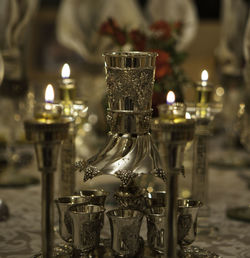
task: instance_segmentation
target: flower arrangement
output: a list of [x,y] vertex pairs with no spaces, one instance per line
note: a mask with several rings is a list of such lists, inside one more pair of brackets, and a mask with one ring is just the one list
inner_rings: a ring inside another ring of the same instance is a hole
[[137,29],[129,31],[124,28],[121,28],[115,20],[110,18],[101,25],[100,30],[101,35],[107,36],[111,38],[115,44],[121,48],[125,48],[126,46],[130,46],[130,50],[149,51],[157,52],[158,56],[156,60],[155,85],[153,99],[153,109],[157,105],[165,102],[166,95],[168,91],[173,90],[176,96],[176,101],[183,101],[181,86],[182,87],[183,83],[188,82],[183,70],[179,67],[186,57],[186,53],[184,52],[177,51],[176,47],[182,31],[182,24],[179,22],[170,23],[162,20],[156,22],[151,25],[147,33],[141,30]]

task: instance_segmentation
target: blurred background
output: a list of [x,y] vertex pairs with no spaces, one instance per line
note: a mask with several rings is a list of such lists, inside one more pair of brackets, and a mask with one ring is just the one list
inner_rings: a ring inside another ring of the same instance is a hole
[[[79,158],[86,158],[92,155],[101,144],[107,130],[105,116],[106,103],[105,94],[104,66],[101,53],[108,50],[150,50],[154,44],[145,46],[130,43],[150,43],[150,33],[171,32],[168,36],[170,50],[164,49],[165,45],[157,45],[157,51],[166,55],[161,64],[162,72],[156,80],[156,89],[153,101],[155,106],[165,100],[165,96],[170,89],[176,91],[177,101],[194,101],[194,83],[201,80],[201,72],[206,69],[209,75],[209,81],[213,83],[215,91],[214,100],[223,104],[223,111],[215,120],[215,131],[225,134],[225,145],[239,148],[240,144],[237,133],[239,104],[247,100],[248,93],[246,85],[247,77],[243,72],[248,60],[248,22],[248,1],[197,0],[193,1],[183,0],[136,0],[122,1],[106,0],[64,0],[60,1],[38,0],[9,1],[2,0],[0,4],[1,20],[1,45],[0,74],[3,79],[0,89],[0,124],[1,164],[5,166],[9,159],[14,164],[29,162],[32,157],[28,152],[16,155],[18,151],[17,144],[24,143],[23,119],[32,116],[34,103],[43,101],[45,88],[49,83],[53,84],[55,91],[55,98],[58,99],[58,86],[61,79],[61,70],[64,63],[69,63],[71,73],[70,77],[76,79],[77,89],[77,98],[88,101],[88,116],[84,122],[77,144]],[[87,148],[81,148],[83,142]],[[129,34],[132,40],[128,40]]]

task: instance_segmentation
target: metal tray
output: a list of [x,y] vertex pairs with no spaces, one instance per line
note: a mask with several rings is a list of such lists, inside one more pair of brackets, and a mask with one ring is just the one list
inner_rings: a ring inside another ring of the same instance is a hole
[[[77,251],[73,251],[71,247],[66,244],[62,244],[55,247],[53,257],[62,258],[117,258],[118,256],[113,253],[110,247],[110,240],[102,240],[98,248],[93,251],[89,252],[90,253],[81,254]],[[216,254],[205,249],[194,246],[190,246],[179,252],[178,257],[183,258],[220,258],[220,256]],[[164,255],[151,250],[141,238],[141,247],[138,253],[133,257],[140,258],[164,258]],[[32,257],[35,258],[42,258],[42,254],[40,253]]]

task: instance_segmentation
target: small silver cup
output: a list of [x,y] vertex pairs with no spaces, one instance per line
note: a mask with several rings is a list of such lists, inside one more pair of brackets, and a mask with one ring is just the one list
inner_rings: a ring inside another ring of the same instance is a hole
[[111,235],[111,247],[115,255],[119,256],[124,257],[130,256],[131,257],[135,256],[138,252],[140,248],[140,236],[139,236],[143,215],[143,213],[137,210],[127,209],[117,209],[108,211],[106,215],[109,219],[110,223]]
[[166,248],[165,245],[166,232],[165,228],[166,222],[166,211],[165,207],[150,207],[152,208],[146,210],[147,226],[147,238],[148,246],[153,250],[160,254],[164,253]]
[[100,233],[102,226],[105,208],[100,206],[88,204],[74,204],[69,209],[69,214],[72,220],[72,229],[73,247],[82,254],[90,251],[98,247],[100,239]]
[[77,196],[71,196],[61,197],[55,200],[56,205],[58,210],[59,218],[59,232],[62,239],[67,242],[72,242],[72,230],[71,225],[70,218],[67,214],[68,209],[74,204],[81,203],[85,203],[86,201],[87,200],[83,197],[79,196],[75,195]]
[[197,217],[199,208],[202,206],[202,203],[199,201],[188,199],[179,199],[178,202],[178,217],[177,221],[178,225],[178,243],[182,248],[193,243],[196,237],[197,231]]
[[104,207],[106,199],[109,193],[101,190],[80,190],[80,196],[85,197],[87,203]]

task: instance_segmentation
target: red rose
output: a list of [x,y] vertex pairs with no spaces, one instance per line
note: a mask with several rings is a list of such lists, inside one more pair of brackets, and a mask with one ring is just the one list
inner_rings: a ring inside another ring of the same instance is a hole
[[176,33],[180,33],[182,29],[183,25],[184,24],[180,21],[178,21],[174,23],[173,25],[174,29],[178,32]]
[[161,20],[159,21],[158,21],[154,23],[150,26],[150,29],[155,32],[159,33],[160,38],[168,40],[171,36],[171,29],[170,24],[165,21]]
[[145,33],[144,35],[141,31],[137,30],[132,30],[129,35],[133,44],[135,49],[139,51],[144,51],[146,46],[146,38]]
[[162,78],[166,75],[171,75],[172,71],[172,69],[170,63],[170,57],[169,53],[166,52],[162,50],[151,50],[158,53],[158,57],[156,59],[156,64],[155,79],[158,80]]
[[124,32],[118,28],[114,31],[114,36],[115,40],[119,43],[117,44],[124,45],[126,42],[126,36],[125,32]]
[[107,35],[113,37],[114,40],[120,45],[124,45],[126,42],[126,33],[122,30],[119,27],[115,20],[111,18],[107,18],[109,19],[103,23],[102,24],[100,28],[100,33],[104,35]]
[[111,18],[108,18],[108,20],[102,23],[100,29],[100,33],[104,35],[112,35],[110,36],[114,35],[115,30],[119,27],[118,26],[116,22]]

